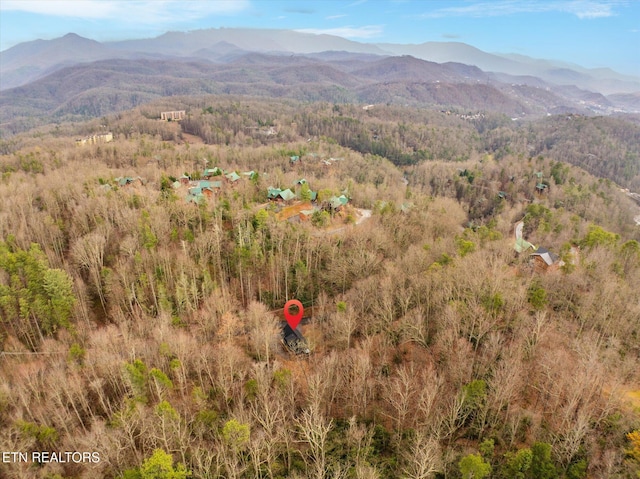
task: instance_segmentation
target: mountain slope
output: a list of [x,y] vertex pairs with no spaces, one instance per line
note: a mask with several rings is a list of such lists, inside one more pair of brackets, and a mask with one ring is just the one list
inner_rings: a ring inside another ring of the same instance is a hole
[[302,31],[267,29],[222,28],[182,32],[168,32],[156,38],[100,43],[71,34],[61,38],[47,41],[39,40],[18,45],[0,53],[0,74],[2,78],[0,89],[4,90],[25,84],[63,67],[79,63],[108,59],[129,59],[136,58],[204,60],[218,62],[232,61],[244,53],[249,52],[311,55],[328,51],[339,51],[362,55],[360,59],[364,62],[364,55],[393,56],[410,55],[420,59],[438,63],[454,62],[478,67],[484,71],[517,75],[536,76],[547,82],[569,85],[605,94],[618,93],[631,93],[640,91],[640,78],[620,74],[608,69],[587,69],[574,65],[546,60],[539,60],[519,55],[500,55],[488,53],[466,44],[457,42],[431,42],[415,45],[361,43],[330,35],[318,35]]
[[22,117],[37,117],[74,115],[97,116],[130,108],[156,97],[180,95],[225,94],[284,97],[307,101],[386,103],[410,104],[419,106],[474,111],[492,111],[512,116],[542,116],[549,112],[567,112],[590,113],[585,105],[547,89],[523,85],[512,85],[500,82],[475,67],[453,63],[439,64],[407,56],[383,58],[377,61],[366,61],[348,69],[341,60],[334,62],[299,56],[249,53],[227,63],[212,63],[208,61],[183,61],[174,59],[152,60],[106,60],[67,67],[29,84],[0,92],[0,111],[4,124]]
[[110,58],[112,54],[109,48],[98,42],[70,33],[60,38],[48,41],[38,40],[20,44],[12,48],[0,53],[0,59],[2,84],[1,88],[6,89],[22,85],[41,77],[48,73],[70,65]]

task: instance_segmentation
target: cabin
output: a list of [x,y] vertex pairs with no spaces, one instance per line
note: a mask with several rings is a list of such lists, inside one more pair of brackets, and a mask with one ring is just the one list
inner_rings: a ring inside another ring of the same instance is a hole
[[218,167],[213,167],[215,168],[207,169],[202,173],[201,177],[205,179],[209,179],[212,177],[216,176],[220,176],[223,174],[223,170]]
[[279,197],[286,202],[294,200],[296,197],[295,193],[289,189],[284,189],[286,190],[282,190],[279,194]]
[[293,329],[288,325],[290,324],[285,324],[282,331],[283,341],[286,347],[291,351],[296,354],[310,354],[310,349],[309,349],[307,341],[297,327]]
[[538,247],[534,252],[530,254],[530,263],[536,272],[542,272],[542,273],[559,269],[564,263],[557,254],[554,253],[543,247]]
[[241,178],[236,172],[232,172],[225,175],[225,177],[229,183],[234,183],[241,179]]
[[114,178],[119,187],[124,187],[132,185],[135,186],[142,186],[146,185],[146,180],[139,176],[137,177],[120,177]]
[[279,196],[282,191],[280,188],[269,187],[267,191],[267,198],[271,200],[276,200],[280,197]]
[[325,209],[335,212],[341,211],[348,202],[348,199],[344,194],[340,196],[335,196],[331,197],[323,207]]
[[197,194],[188,194],[186,198],[186,202],[189,203],[199,204],[203,202],[205,199],[205,195],[201,192]]
[[311,209],[306,209],[300,210],[299,217],[300,221],[304,222],[309,221],[315,212],[317,210],[314,208],[309,208]]

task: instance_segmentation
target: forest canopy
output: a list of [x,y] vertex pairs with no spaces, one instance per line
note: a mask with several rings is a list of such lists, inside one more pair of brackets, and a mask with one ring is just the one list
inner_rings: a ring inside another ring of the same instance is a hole
[[[639,472],[640,286],[640,208],[620,187],[640,190],[639,125],[620,119],[562,115],[523,125],[503,116],[380,105],[335,104],[208,96],[165,99],[95,121],[47,125],[2,141],[0,163],[0,439],[4,451],[89,451],[98,453],[99,461],[0,462],[1,477],[225,478],[634,478]],[[282,306],[292,297],[301,301],[306,312],[300,328],[311,354],[297,354],[283,344]],[[75,140],[108,131],[114,140],[77,146]],[[159,111],[186,110],[183,121],[160,122]]]

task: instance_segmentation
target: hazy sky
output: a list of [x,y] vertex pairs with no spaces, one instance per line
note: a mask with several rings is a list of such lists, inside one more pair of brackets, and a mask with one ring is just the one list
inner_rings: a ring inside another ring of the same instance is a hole
[[516,53],[538,58],[563,60],[587,67],[610,67],[621,72],[640,75],[640,0],[467,0],[447,1],[425,0],[322,0],[318,1],[264,0],[0,0],[0,50],[4,50],[18,43],[38,39],[52,39],[71,32],[100,41],[153,37],[170,30],[179,31],[224,27],[250,27],[295,29],[312,32],[333,34],[361,42],[421,43],[427,41],[453,41],[464,42],[491,53]]

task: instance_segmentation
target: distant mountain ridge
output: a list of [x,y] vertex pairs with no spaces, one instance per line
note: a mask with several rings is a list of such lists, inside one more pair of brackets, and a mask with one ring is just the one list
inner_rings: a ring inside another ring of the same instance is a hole
[[[387,103],[472,112],[496,112],[515,118],[536,118],[559,113],[589,114],[639,113],[640,81],[638,90],[608,95],[578,85],[598,81],[587,73],[558,65],[546,74],[561,79],[572,78],[576,84],[549,81],[537,76],[490,71],[468,63],[477,52],[478,63],[489,62],[494,66],[513,64],[514,60],[496,57],[463,44],[433,44],[406,46],[412,53],[447,58],[446,48],[452,47],[465,62],[450,61],[438,62],[421,59],[414,55],[388,52],[391,47],[361,44],[340,38],[286,31],[259,30],[255,36],[246,35],[247,29],[222,29],[188,33],[168,33],[155,39],[100,43],[71,34],[55,40],[27,42],[1,53],[2,87],[0,94],[0,121],[3,136],[25,130],[39,120],[99,116],[128,109],[157,98],[178,95],[228,94],[338,103]],[[294,53],[280,50],[288,43],[307,53]],[[339,50],[313,51],[327,45],[360,51]],[[6,86],[22,81],[27,82],[10,88]],[[254,41],[264,41],[258,49]],[[539,61],[546,69],[550,63]],[[625,81],[621,75],[616,81]]]
[[488,53],[466,44],[458,42],[429,42],[407,45],[386,43],[376,44],[362,43],[330,35],[320,35],[290,30],[233,28],[222,28],[180,32],[168,32],[155,38],[100,43],[71,33],[54,40],[37,40],[17,45],[0,53],[0,91],[26,84],[58,69],[78,63],[117,58],[196,59],[217,62],[228,62],[243,53],[252,52],[276,54],[315,54],[328,51],[340,51],[361,54],[384,56],[410,55],[416,58],[437,63],[455,62],[475,66],[486,72],[502,73],[520,76],[532,76],[560,85],[570,85],[604,94],[619,93],[632,93],[640,91],[640,78],[621,74],[608,69],[588,69],[573,65],[511,54],[501,55]]
[[226,94],[288,98],[306,101],[323,101],[337,103],[393,103],[471,111],[494,111],[514,117],[528,116],[532,118],[563,112],[593,114],[596,108],[612,108],[611,103],[602,95],[577,89],[549,88],[542,82],[541,87],[507,83],[512,77],[498,78],[475,67],[456,63],[440,64],[417,59],[412,56],[364,58],[352,55],[347,63],[338,54],[335,61],[323,61],[318,58],[294,55],[273,55],[251,52],[224,63],[186,59],[109,59],[65,67],[29,84],[0,92],[0,113],[3,125],[19,118],[79,116],[98,116],[128,109],[158,97],[181,95]]

